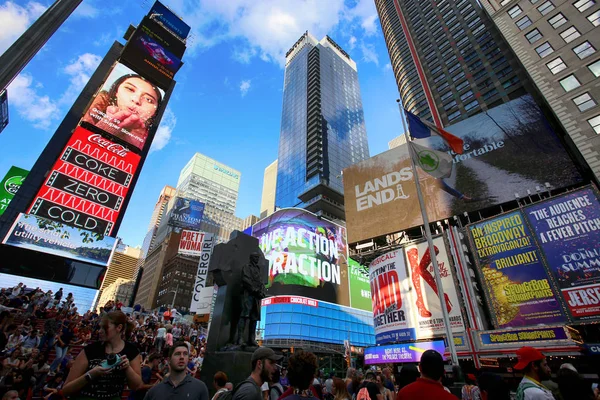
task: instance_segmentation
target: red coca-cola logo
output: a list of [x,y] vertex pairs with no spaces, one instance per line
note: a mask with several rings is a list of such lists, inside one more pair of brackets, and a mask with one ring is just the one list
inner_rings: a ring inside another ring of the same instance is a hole
[[98,134],[93,134],[88,137],[88,141],[96,144],[104,148],[108,151],[118,155],[124,158],[130,151],[130,150],[121,145],[114,143]]

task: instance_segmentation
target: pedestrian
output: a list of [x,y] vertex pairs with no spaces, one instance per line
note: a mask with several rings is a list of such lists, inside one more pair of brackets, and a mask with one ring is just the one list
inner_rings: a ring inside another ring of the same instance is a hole
[[266,382],[270,382],[274,373],[277,368],[276,362],[281,360],[282,356],[276,354],[271,348],[265,347],[260,347],[252,353],[251,364],[252,371],[250,376],[245,380],[237,385],[233,391],[232,400],[262,400],[261,386]]
[[64,357],[66,356],[69,346],[75,335],[74,333],[75,323],[68,323],[68,321],[64,321],[63,324],[62,329],[59,330],[60,334],[56,337],[55,349],[56,357],[51,365],[50,370],[50,376],[52,376],[61,363]]
[[382,372],[383,372],[384,378],[384,383],[383,381],[384,386],[388,389],[393,393],[395,393],[395,388],[394,379],[391,368],[387,367],[385,367]]
[[358,388],[356,395],[356,400],[384,400],[383,396],[380,392],[376,379],[376,375],[374,371],[370,370],[366,372],[364,381],[362,383]]
[[131,390],[129,395],[128,400],[143,400],[147,392],[159,382],[164,378],[160,375],[158,367],[160,360],[160,354],[154,353],[148,357],[147,362],[141,369],[141,375],[143,384],[141,386],[138,390]]
[[75,360],[62,391],[64,396],[68,396],[72,399],[120,399],[126,385],[133,390],[138,390],[143,384],[141,376],[141,357],[138,350],[134,345],[123,340],[131,329],[131,324],[127,319],[126,315],[120,311],[114,311],[104,315],[100,324],[100,340],[84,347]]
[[53,345],[54,345],[56,334],[59,328],[59,322],[53,318],[48,318],[44,324],[44,335],[41,337],[39,346],[38,348],[42,351],[44,350],[44,346],[47,345],[49,352]]
[[334,377],[333,380],[333,390],[334,400],[351,400],[351,396],[349,394],[347,390],[347,386],[344,380],[340,379],[341,378]]
[[481,395],[479,387],[477,385],[477,380],[474,374],[470,373],[466,375],[466,384],[462,388],[461,392],[462,400],[481,400]]
[[167,378],[149,390],[144,399],[145,400],[151,400],[182,399],[189,400],[209,400],[209,395],[208,390],[205,384],[199,380],[186,373],[187,366],[189,362],[189,351],[187,345],[182,342],[177,342],[170,348],[168,357],[169,361],[170,372]]
[[160,324],[156,334],[155,341],[155,345],[159,353],[161,353],[165,343],[166,333],[166,329],[163,324]]
[[574,367],[572,364],[562,364],[557,375],[559,390],[563,400],[595,400],[596,397],[590,385],[587,384]]
[[539,382],[551,378],[551,370],[544,355],[535,348],[525,346],[516,351],[518,362],[514,367],[515,370],[524,371],[524,376],[518,387],[516,395],[516,400],[555,400],[551,391]]
[[216,390],[216,392],[214,396],[213,396],[211,400],[216,400],[220,397],[219,396],[228,391],[226,387],[225,387],[227,383],[228,379],[227,375],[223,372],[219,371],[214,375],[213,380],[213,385]]
[[269,395],[268,400],[278,400],[281,395],[282,395],[284,391],[283,387],[280,382],[280,375],[281,373],[278,367],[273,374],[272,380],[269,385]]
[[[281,397],[287,400],[317,400],[316,392],[316,388],[314,388],[314,381],[318,369],[317,358],[313,353],[304,351],[297,351],[292,355],[288,361],[288,377],[291,388],[291,394]],[[313,383],[313,388],[311,388],[311,383]]]
[[457,400],[457,397],[446,391],[444,387],[440,382],[444,374],[444,362],[441,354],[433,350],[427,350],[421,356],[419,367],[421,375],[416,381],[404,387],[399,391],[396,400],[426,399],[445,400]]
[[488,372],[483,372],[478,378],[478,385],[480,389],[482,400],[509,400],[511,399],[509,387],[502,379],[499,375]]
[[280,383],[284,389],[286,391],[289,386],[289,380],[287,376],[287,370],[284,366],[281,370]]
[[420,376],[419,371],[415,365],[411,364],[407,364],[402,367],[398,376],[398,389],[399,391],[406,386],[410,384],[415,382]]
[[56,292],[54,296],[54,302],[56,306],[61,300],[63,295],[63,288],[60,288],[59,291]]
[[18,391],[14,390],[9,390],[3,395],[2,400],[19,400],[19,395]]
[[394,392],[390,390],[384,385],[385,377],[383,374],[377,374],[376,379],[376,383],[379,389],[381,395],[382,395],[384,400],[394,400]]

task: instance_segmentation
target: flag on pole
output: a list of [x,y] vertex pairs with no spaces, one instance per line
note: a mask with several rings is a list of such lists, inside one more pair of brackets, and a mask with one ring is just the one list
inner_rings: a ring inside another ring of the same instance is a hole
[[436,178],[448,178],[451,174],[453,166],[453,159],[448,153],[434,150],[428,148],[417,144],[412,141],[408,143],[413,160],[422,170]]
[[427,121],[421,119],[407,110],[405,111],[407,117],[409,134],[410,133],[411,137],[420,139],[430,137],[432,133],[441,137],[445,140],[455,153],[462,155],[464,143],[462,139],[456,136],[451,134],[443,129],[439,128]]

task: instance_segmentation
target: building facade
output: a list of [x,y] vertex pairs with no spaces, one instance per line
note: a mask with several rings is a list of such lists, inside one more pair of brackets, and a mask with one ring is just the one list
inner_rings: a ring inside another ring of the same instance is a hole
[[388,142],[388,149],[392,149],[400,146],[407,143],[407,135],[405,134],[403,134],[393,139]]
[[179,311],[184,313],[189,311],[196,276],[198,267],[198,258],[180,255],[166,260],[159,282],[156,303],[156,307],[170,308],[174,307]]
[[257,216],[253,215],[249,215],[249,216],[244,219],[243,219],[240,230],[243,231],[252,226],[257,222],[258,222],[259,218]]
[[527,76],[504,41],[500,33],[486,13],[476,0],[440,0],[375,0],[382,28],[402,103],[407,110],[440,126],[447,126],[526,94]]
[[277,171],[278,161],[276,160],[265,168],[264,174],[260,213],[260,218],[264,218],[271,214],[275,211],[275,201],[277,177]]
[[112,300],[116,303],[120,302],[126,305],[128,304],[133,294],[134,281],[121,278],[117,278],[114,282],[109,285],[103,290],[101,295],[97,298],[99,298],[96,309],[104,306],[107,302]]
[[342,170],[346,167],[369,157],[369,152],[356,64],[343,49],[328,36],[318,41],[307,31],[292,47],[286,55],[282,117],[278,158],[275,208],[302,207],[319,215],[338,220],[344,220]]
[[117,247],[114,252],[98,294],[99,306],[103,306],[101,299],[104,291],[111,285],[119,279],[122,279],[128,281],[133,280],[140,256],[141,249],[138,247],[132,247],[124,245]]
[[597,179],[600,179],[600,108],[598,104],[600,98],[600,4],[593,0],[564,1],[558,0],[539,1],[519,0],[482,0],[483,5],[504,37],[526,69],[537,88],[545,98],[558,120],[588,164]]

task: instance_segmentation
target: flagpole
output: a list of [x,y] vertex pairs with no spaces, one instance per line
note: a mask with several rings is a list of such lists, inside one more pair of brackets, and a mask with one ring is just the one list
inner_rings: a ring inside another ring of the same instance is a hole
[[413,159],[412,152],[410,148],[410,143],[412,138],[407,129],[404,120],[404,115],[400,101],[401,100],[397,100],[400,114],[407,137],[407,144],[409,148],[409,156],[415,180],[416,190],[425,230],[426,237],[434,271],[434,274],[437,286],[437,291],[443,316],[446,334],[448,341],[448,345],[451,356],[452,365],[457,366],[459,365],[453,336],[448,313],[445,302],[444,292],[435,250],[424,200],[420,184],[416,165]]

